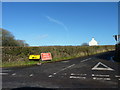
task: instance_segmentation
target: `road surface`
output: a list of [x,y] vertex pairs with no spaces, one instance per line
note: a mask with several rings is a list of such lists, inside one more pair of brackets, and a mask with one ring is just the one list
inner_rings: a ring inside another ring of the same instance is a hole
[[70,88],[74,89],[85,88],[111,88],[120,89],[120,63],[115,62],[112,60],[113,54],[114,56],[114,51],[112,51],[110,52],[104,53],[90,56],[63,61],[59,62],[43,64],[42,65],[38,65],[23,67],[5,68],[3,68],[1,73],[0,74],[1,76],[2,74],[2,86],[3,90],[6,88],[8,88],[12,90],[16,90],[22,88],[21,90],[28,88],[40,89],[44,89],[46,88],[51,90],[51,88],[57,88],[55,89],[62,88]]

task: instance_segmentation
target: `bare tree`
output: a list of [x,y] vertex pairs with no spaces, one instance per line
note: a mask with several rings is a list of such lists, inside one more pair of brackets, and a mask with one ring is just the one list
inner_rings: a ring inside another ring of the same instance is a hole
[[2,35],[0,35],[0,40],[2,37],[2,46],[28,46],[27,42],[26,44],[24,40],[16,40],[12,33],[4,29],[0,28],[0,31],[2,31]]

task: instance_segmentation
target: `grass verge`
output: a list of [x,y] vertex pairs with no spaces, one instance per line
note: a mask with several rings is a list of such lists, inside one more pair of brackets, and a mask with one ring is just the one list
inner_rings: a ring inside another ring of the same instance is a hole
[[[20,67],[25,66],[36,65],[38,63],[42,63],[42,64],[56,62],[61,61],[68,60],[76,58],[79,58],[80,56],[76,57],[78,56],[74,56],[70,57],[67,57],[55,58],[51,60],[45,61],[40,60],[38,61],[28,61],[30,60],[22,61],[17,61],[9,62],[5,62],[1,64],[0,63],[0,67]],[[104,52],[98,52],[100,53],[90,54],[93,55],[102,53]],[[84,55],[85,56],[82,56],[80,57],[88,56],[90,55]],[[106,50],[106,52],[107,52],[107,51]]]

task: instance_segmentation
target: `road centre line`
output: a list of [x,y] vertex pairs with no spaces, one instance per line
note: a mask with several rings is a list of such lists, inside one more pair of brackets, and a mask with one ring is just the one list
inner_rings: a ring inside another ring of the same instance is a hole
[[54,77],[52,76],[55,75],[58,73],[70,68],[74,66],[76,64],[73,64],[69,66],[58,71],[54,73],[53,74],[53,75],[49,75],[48,77]]
[[92,58],[89,58],[87,59],[80,61],[83,62],[90,60]]
[[32,74],[28,76],[32,77],[34,75]]
[[49,75],[48,77],[53,77],[53,75]]
[[59,71],[55,73],[53,73],[54,75],[60,72],[65,70],[74,66],[76,64],[73,64],[69,66],[65,68],[64,68]]
[[15,73],[12,74],[13,76],[17,74]]

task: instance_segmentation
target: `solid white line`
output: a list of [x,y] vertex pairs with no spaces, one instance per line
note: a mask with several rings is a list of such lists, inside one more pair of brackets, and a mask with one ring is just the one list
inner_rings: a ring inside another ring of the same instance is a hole
[[89,58],[87,59],[80,61],[83,62],[90,60],[92,58]]

